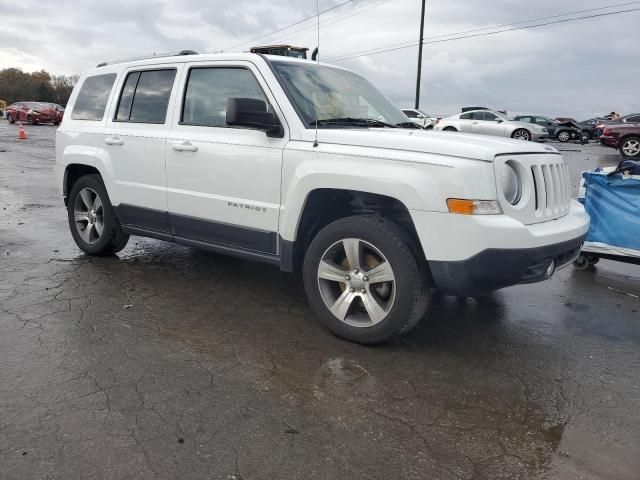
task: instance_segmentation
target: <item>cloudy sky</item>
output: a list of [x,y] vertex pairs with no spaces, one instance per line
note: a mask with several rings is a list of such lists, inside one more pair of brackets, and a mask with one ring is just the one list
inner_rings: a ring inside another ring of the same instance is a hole
[[[584,119],[614,110],[623,113],[640,110],[640,2],[620,0],[427,0],[426,42],[424,49],[421,107],[431,113],[440,115],[457,113],[462,105],[484,105],[515,112],[577,117]],[[3,27],[0,31],[0,68],[17,67],[27,71],[44,69],[57,74],[79,73],[101,61],[190,48],[203,52],[248,49],[250,45],[280,42],[312,47],[316,46],[315,20],[307,21],[269,35],[263,35],[291,24],[315,13],[316,0],[19,0],[0,0]],[[320,0],[320,11],[345,3],[321,16],[321,59],[338,63],[364,75],[400,106],[411,106],[414,99],[420,0]],[[626,13],[451,41],[447,39],[496,31],[493,27],[517,23],[517,27],[632,9]],[[411,47],[335,62],[340,57],[406,42]],[[560,15],[578,11],[583,12],[567,16]]]

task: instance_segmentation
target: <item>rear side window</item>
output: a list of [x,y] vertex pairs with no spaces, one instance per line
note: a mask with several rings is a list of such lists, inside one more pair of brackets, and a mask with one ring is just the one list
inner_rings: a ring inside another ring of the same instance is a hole
[[159,70],[135,72],[130,72],[127,76],[121,94],[115,120],[129,122],[161,124],[165,123],[167,110],[176,72],[175,68],[166,70]]
[[258,99],[268,103],[266,98],[256,78],[249,70],[242,68],[231,68],[213,67],[211,68],[194,68],[190,71],[185,94],[181,120],[181,124],[217,127],[227,127],[226,120],[226,106],[228,98],[249,98]]
[[81,88],[72,111],[71,118],[75,120],[83,120],[100,121],[103,119],[105,110],[112,87],[116,78],[116,73],[106,74],[93,76],[86,78]]

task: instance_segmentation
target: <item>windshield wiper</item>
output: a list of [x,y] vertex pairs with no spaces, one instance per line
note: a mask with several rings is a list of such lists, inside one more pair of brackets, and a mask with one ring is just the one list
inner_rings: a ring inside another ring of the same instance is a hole
[[425,129],[415,123],[408,121],[410,122],[403,122],[395,124],[396,127],[404,128],[419,129]]
[[397,128],[396,126],[376,119],[368,118],[343,117],[341,118],[320,119],[316,121],[312,121],[308,124],[315,127],[316,123],[318,126],[322,125],[339,127],[342,126],[352,126],[375,127]]

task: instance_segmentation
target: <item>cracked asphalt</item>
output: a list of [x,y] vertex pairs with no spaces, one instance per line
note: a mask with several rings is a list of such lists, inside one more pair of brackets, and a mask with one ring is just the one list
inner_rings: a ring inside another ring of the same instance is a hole
[[[117,258],[89,258],[76,248],[69,233],[65,210],[52,176],[55,127],[27,127],[29,139],[19,143],[16,128],[0,120],[0,478],[5,479],[416,479],[575,478],[638,479],[640,474],[640,299],[627,294],[640,295],[640,268],[603,260],[594,272],[581,272],[568,267],[545,283],[510,288],[483,299],[435,298],[421,324],[407,336],[383,347],[363,347],[337,339],[317,324],[307,304],[300,278],[267,266],[134,236]],[[580,170],[618,162],[617,153],[599,146],[562,145],[576,183]]]

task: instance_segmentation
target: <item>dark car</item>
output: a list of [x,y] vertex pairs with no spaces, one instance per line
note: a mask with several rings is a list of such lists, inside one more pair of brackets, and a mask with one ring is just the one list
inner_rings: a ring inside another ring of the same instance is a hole
[[618,125],[606,125],[600,139],[600,143],[605,146],[618,149],[623,157],[634,159],[640,159],[640,124],[631,124],[627,123]]
[[602,132],[597,127],[607,120],[603,117],[596,117],[590,119],[579,122],[577,122],[584,132],[588,132],[590,139],[597,139]]
[[549,137],[554,138],[561,142],[567,142],[571,140],[580,140],[582,137],[582,130],[572,122],[559,122],[542,116],[532,115],[519,115],[513,118],[517,121],[536,124],[547,128],[549,133]]
[[57,126],[61,121],[64,113],[64,109],[51,103],[39,102],[17,102],[7,107],[6,112],[6,118],[10,123],[21,122],[32,124],[52,123]]

